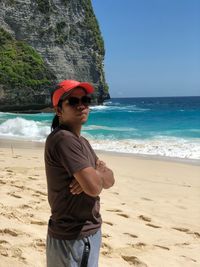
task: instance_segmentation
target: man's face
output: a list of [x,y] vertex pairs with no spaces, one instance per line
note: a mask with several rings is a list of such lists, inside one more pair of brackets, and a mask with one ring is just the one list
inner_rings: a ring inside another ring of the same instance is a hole
[[68,98],[62,102],[62,108],[61,110],[58,106],[57,110],[57,114],[59,117],[61,123],[64,124],[73,126],[74,125],[81,125],[85,123],[87,121],[89,113],[89,109],[88,105],[84,105],[80,100],[78,105],[72,106],[68,103],[68,99],[72,97],[75,97],[80,99],[84,96],[86,96],[86,91],[85,93],[84,89],[78,87],[73,90]]

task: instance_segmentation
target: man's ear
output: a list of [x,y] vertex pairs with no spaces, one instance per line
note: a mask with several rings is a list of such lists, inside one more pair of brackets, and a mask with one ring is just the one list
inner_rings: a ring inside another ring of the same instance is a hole
[[59,106],[55,106],[57,107],[54,107],[54,110],[56,114],[58,117],[61,116],[61,108]]

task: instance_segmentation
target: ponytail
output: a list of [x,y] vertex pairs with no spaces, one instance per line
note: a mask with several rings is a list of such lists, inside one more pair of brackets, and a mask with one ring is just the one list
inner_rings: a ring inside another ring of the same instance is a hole
[[[60,125],[59,118],[57,114],[56,114],[53,119],[52,121],[51,130],[52,131]],[[60,99],[58,103],[58,108],[59,106],[62,110],[62,101],[64,100]]]
[[59,119],[58,115],[55,115],[52,121],[51,130],[52,131],[59,126]]

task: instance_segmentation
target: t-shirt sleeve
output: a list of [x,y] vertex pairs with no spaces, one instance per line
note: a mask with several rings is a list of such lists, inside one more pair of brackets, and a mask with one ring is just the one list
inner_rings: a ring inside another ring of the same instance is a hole
[[95,162],[99,159],[94,150],[87,139],[85,138],[84,138],[90,148],[91,151],[95,159]]
[[55,147],[55,152],[58,159],[65,169],[70,171],[72,175],[80,170],[91,166],[88,159],[86,155],[83,154],[82,145],[78,138],[74,136],[69,135],[67,136],[63,136],[58,142]]

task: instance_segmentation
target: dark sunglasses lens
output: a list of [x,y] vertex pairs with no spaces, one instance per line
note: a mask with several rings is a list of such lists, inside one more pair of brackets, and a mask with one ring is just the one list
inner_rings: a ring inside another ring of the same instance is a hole
[[76,97],[72,97],[68,99],[68,101],[69,105],[74,106],[79,105],[81,101],[81,104],[85,105],[89,105],[91,102],[91,98],[87,96],[84,96],[80,99]]
[[89,105],[91,102],[91,98],[87,96],[83,96],[82,99],[82,103],[85,105]]
[[79,104],[79,99],[75,97],[72,97],[68,99],[69,103],[69,105],[74,106]]

